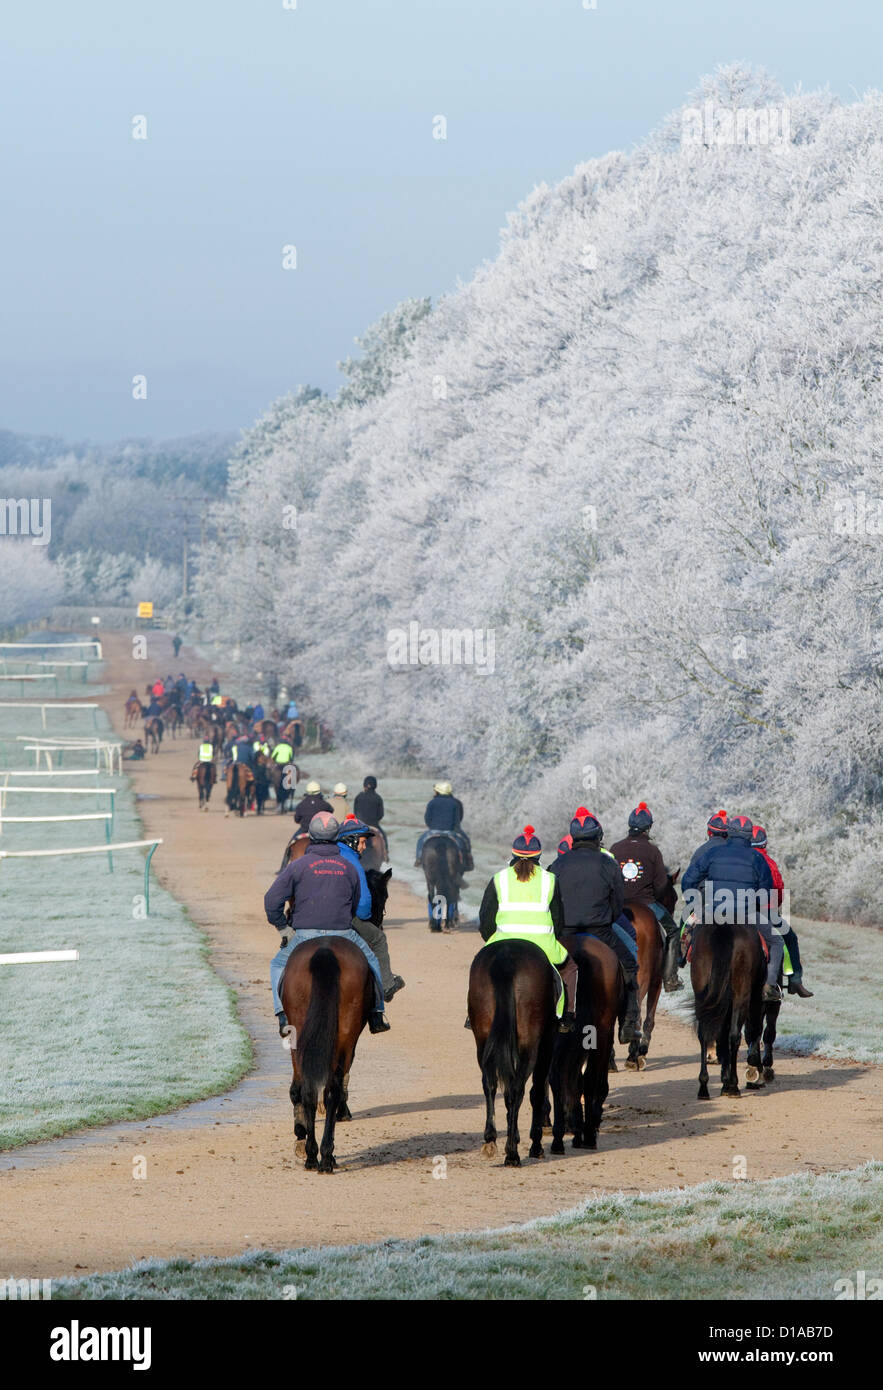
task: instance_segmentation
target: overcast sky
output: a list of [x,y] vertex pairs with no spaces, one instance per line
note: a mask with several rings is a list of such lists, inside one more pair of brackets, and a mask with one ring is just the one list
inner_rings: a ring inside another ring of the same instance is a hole
[[[593,11],[586,0],[299,0],[292,11],[279,0],[39,0],[8,11],[0,77],[5,129],[0,148],[2,335],[0,342],[0,428],[99,439],[245,427],[273,398],[303,381],[333,390],[354,336],[403,297],[442,294],[494,253],[505,214],[539,182],[556,182],[582,160],[638,142],[717,63],[743,59],[766,67],[787,87],[828,85],[846,101],[879,82],[883,10],[880,0],[599,0]],[[132,377],[147,376],[147,400],[132,400]],[[282,247],[297,246],[297,269],[282,269]],[[131,138],[135,116],[146,117],[147,140]],[[433,117],[446,117],[447,139],[433,139]]]

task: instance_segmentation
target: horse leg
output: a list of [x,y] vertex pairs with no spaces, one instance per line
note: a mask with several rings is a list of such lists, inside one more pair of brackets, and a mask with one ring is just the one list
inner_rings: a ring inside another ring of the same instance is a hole
[[507,1113],[507,1139],[505,1150],[504,1166],[522,1166],[518,1150],[520,1139],[518,1128],[518,1118],[524,1094],[525,1084],[524,1078],[519,1074],[514,1080],[512,1085],[504,1090],[504,1097]]
[[320,1150],[321,1157],[317,1170],[322,1173],[332,1173],[337,1165],[333,1153],[334,1147],[334,1133],[337,1116],[343,1093],[341,1072],[339,1068],[335,1068],[324,1090],[325,1124]]
[[[564,1060],[555,1049],[550,1075],[552,1097],[554,1105],[554,1117],[552,1129],[552,1137],[551,1152],[556,1155],[565,1153],[564,1138],[566,1130],[566,1108],[564,1090]],[[558,1047],[562,1046],[559,1041]]]
[[708,1087],[709,1076],[708,1067],[707,1042],[703,1031],[700,1027],[699,1031],[700,1051],[700,1065],[698,1099],[710,1099]]
[[761,1089],[766,1084],[762,1073],[760,1048],[763,1019],[763,1005],[760,999],[759,993],[755,992],[750,1005],[745,1031],[748,1050],[746,1076],[746,1088],[752,1090]]
[[337,1122],[348,1121],[352,1121],[352,1116],[348,1106],[348,1098],[349,1072],[344,1074],[342,1081],[341,1097],[336,1118]]
[[296,1078],[291,1083],[289,1093],[293,1108],[295,1147],[295,1158],[303,1158],[306,1154],[306,1139],[307,1131],[305,1121],[305,1113],[302,1101],[300,1084]]
[[[648,992],[642,1038],[639,1048],[639,1054],[641,1058],[645,1058],[649,1050],[650,1042],[655,1025],[657,1008],[661,990],[661,972],[658,979],[654,981]],[[642,1063],[639,1061],[639,1069]]]
[[726,1060],[722,1065],[722,1094],[734,1097],[741,1095],[738,1083],[737,1064],[738,1053],[741,1040],[741,1023],[738,1019],[735,1010],[731,1010],[728,1028],[723,1038]]
[[544,1157],[542,1142],[547,1095],[547,1082],[554,1036],[551,1041],[541,1043],[536,1064],[534,1068],[531,1088],[529,1098],[532,1113],[530,1134],[531,1142],[529,1156],[533,1158]]
[[496,1088],[493,1078],[483,1069],[482,1074],[482,1081],[486,1102],[486,1123],[484,1133],[484,1140],[481,1150],[482,1157],[492,1157],[496,1155],[496,1144],[497,1132],[495,1122],[495,1104]]
[[775,1074],[773,1066],[773,1047],[776,1037],[776,1025],[781,1005],[777,1002],[769,1002],[764,1007],[763,1014],[766,1025],[763,1032],[763,1039],[764,1047],[762,1061],[764,1080],[770,1082],[775,1080]]

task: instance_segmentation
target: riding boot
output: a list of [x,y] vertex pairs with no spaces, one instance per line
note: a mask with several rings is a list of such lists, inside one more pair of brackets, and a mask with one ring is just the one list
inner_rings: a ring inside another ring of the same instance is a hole
[[793,928],[789,927],[788,931],[783,934],[782,939],[791,960],[792,972],[788,979],[788,993],[804,998],[813,997],[813,992],[806,989],[802,982],[803,973],[799,950],[798,938]]
[[623,1045],[640,1039],[640,1007],[638,993],[637,968],[628,969],[623,965],[626,990],[624,1015],[619,1028],[619,1041]]
[[368,1016],[368,1024],[370,1033],[373,1034],[389,1031],[391,1026],[387,1019],[383,1011],[376,1009],[370,1012]]
[[279,1035],[283,1038],[291,1034],[292,1028],[284,1012],[281,1012],[276,1015],[279,1027]]
[[689,952],[693,936],[693,925],[688,923],[682,927],[680,939],[680,949],[678,959],[678,968],[682,968],[686,966]]
[[667,934],[664,948],[663,963],[663,986],[666,992],[676,992],[684,987],[678,975],[678,970],[680,946],[680,933],[676,924]]
[[380,967],[384,996],[387,1000],[399,989],[404,986],[404,980],[392,973],[387,938],[382,929],[372,922],[353,917],[352,922],[353,928],[372,950],[377,958]]

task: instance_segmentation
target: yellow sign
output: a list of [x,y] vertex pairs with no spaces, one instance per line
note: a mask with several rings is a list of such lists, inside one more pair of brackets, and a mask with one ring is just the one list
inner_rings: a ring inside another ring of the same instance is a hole
[[153,609],[154,607],[152,602],[139,602],[138,607],[137,616],[141,619],[148,619],[153,617]]

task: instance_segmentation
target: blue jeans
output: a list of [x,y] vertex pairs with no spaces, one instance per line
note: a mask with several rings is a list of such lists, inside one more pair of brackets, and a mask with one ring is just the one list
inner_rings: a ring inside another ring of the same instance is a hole
[[637,952],[636,933],[633,923],[623,914],[611,923],[611,929],[627,948],[637,962]]
[[373,973],[375,981],[375,998],[374,1009],[384,1012],[384,1005],[382,983],[379,963],[375,954],[367,944],[353,929],[342,931],[307,930],[296,931],[289,938],[288,945],[280,949],[271,961],[270,978],[274,1009],[277,1016],[283,1012],[279,991],[279,987],[287,960],[297,945],[317,937],[334,935],[351,941],[361,949],[365,956]]

